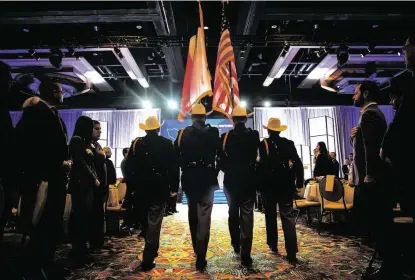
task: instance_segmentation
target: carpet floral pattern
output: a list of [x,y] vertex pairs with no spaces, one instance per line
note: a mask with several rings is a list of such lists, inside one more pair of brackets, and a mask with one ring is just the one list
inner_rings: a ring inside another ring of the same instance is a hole
[[[253,266],[249,269],[242,267],[230,244],[230,240],[227,223],[227,205],[215,205],[212,218],[211,236],[207,258],[208,266],[205,274],[195,271],[195,262],[187,220],[187,208],[183,206],[179,207],[180,213],[164,218],[162,228],[159,254],[156,268],[149,272],[142,272],[140,268],[142,253],[144,244],[142,239],[138,239],[136,235],[124,237],[108,237],[105,247],[101,252],[92,255],[94,263],[87,267],[73,271],[68,280],[81,279],[120,279],[127,280],[150,279],[289,279],[297,280],[344,279],[359,279],[373,251],[361,245],[359,240],[326,234],[317,235],[316,230],[302,224],[299,219],[297,226],[297,232],[299,244],[298,263],[295,267],[284,260],[285,252],[283,234],[279,227],[279,241],[278,248],[281,255],[271,253],[266,244],[265,223],[264,214],[255,213],[254,241],[252,250]],[[65,259],[69,250],[68,244],[60,247],[57,254],[59,259]]]

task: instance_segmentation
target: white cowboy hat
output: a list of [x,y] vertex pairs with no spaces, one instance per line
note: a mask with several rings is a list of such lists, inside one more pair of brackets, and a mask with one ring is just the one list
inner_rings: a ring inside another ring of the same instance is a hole
[[288,128],[287,125],[281,125],[281,120],[278,118],[271,118],[268,120],[268,124],[267,126],[263,125],[264,128],[269,130],[276,131],[284,131]]

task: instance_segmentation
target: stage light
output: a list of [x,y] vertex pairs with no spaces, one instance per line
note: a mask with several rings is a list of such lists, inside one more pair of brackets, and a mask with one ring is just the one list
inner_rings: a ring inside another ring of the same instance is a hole
[[150,101],[146,100],[142,102],[142,104],[145,110],[146,109],[151,109],[152,107],[152,103]]
[[271,105],[272,104],[268,101],[265,101],[264,104],[265,107],[270,107]]
[[207,30],[210,28],[208,26],[204,26],[204,29]]
[[171,109],[176,109],[177,107],[177,102],[173,100],[169,100],[168,103],[168,107]]
[[59,70],[62,68],[62,64],[63,54],[61,50],[59,49],[55,49],[57,50],[53,50],[51,56],[50,55],[49,60],[52,66]]
[[141,31],[142,27],[141,25],[137,25],[136,27],[139,31],[140,29]]
[[337,53],[338,67],[343,67],[347,62],[349,58],[349,55],[348,48],[343,42],[339,47]]
[[246,108],[247,106],[247,102],[244,100],[243,100],[240,102],[241,106],[242,106]]

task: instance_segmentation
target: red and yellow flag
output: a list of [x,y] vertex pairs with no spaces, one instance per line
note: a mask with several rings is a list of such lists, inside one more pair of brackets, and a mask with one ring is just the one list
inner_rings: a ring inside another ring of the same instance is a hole
[[231,120],[231,113],[234,107],[238,106],[240,102],[239,93],[239,89],[233,48],[231,44],[230,33],[228,28],[225,29],[227,22],[224,13],[224,7],[223,5],[222,14],[222,32],[219,45],[216,65],[214,85],[214,94],[212,108],[216,111],[223,113]]
[[196,36],[191,37],[190,41],[184,80],[182,94],[181,110],[178,116],[178,120],[183,121],[185,116],[190,112],[193,105],[197,103],[206,96],[212,96],[211,77],[208,66],[206,50],[202,8],[199,1],[199,9],[200,25]]

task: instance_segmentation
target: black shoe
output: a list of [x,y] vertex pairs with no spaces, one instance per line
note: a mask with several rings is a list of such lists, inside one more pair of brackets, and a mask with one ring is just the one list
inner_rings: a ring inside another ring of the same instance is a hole
[[202,259],[198,259],[196,262],[196,269],[201,272],[202,272],[206,269],[207,263],[207,261],[203,259],[202,261]]
[[142,266],[141,267],[143,271],[149,271],[156,267],[156,262],[154,261],[150,262],[142,262]]
[[287,255],[286,260],[287,258],[287,260],[290,264],[294,265],[298,262],[298,258],[297,260],[296,255]]
[[251,267],[253,262],[252,258],[250,257],[246,259],[245,258],[241,260],[241,265],[245,267]]
[[270,250],[274,253],[277,254],[278,254],[278,250],[277,246],[273,246],[269,245]]
[[233,247],[235,254],[238,254],[239,256],[240,252],[240,246],[238,245],[233,245]]

